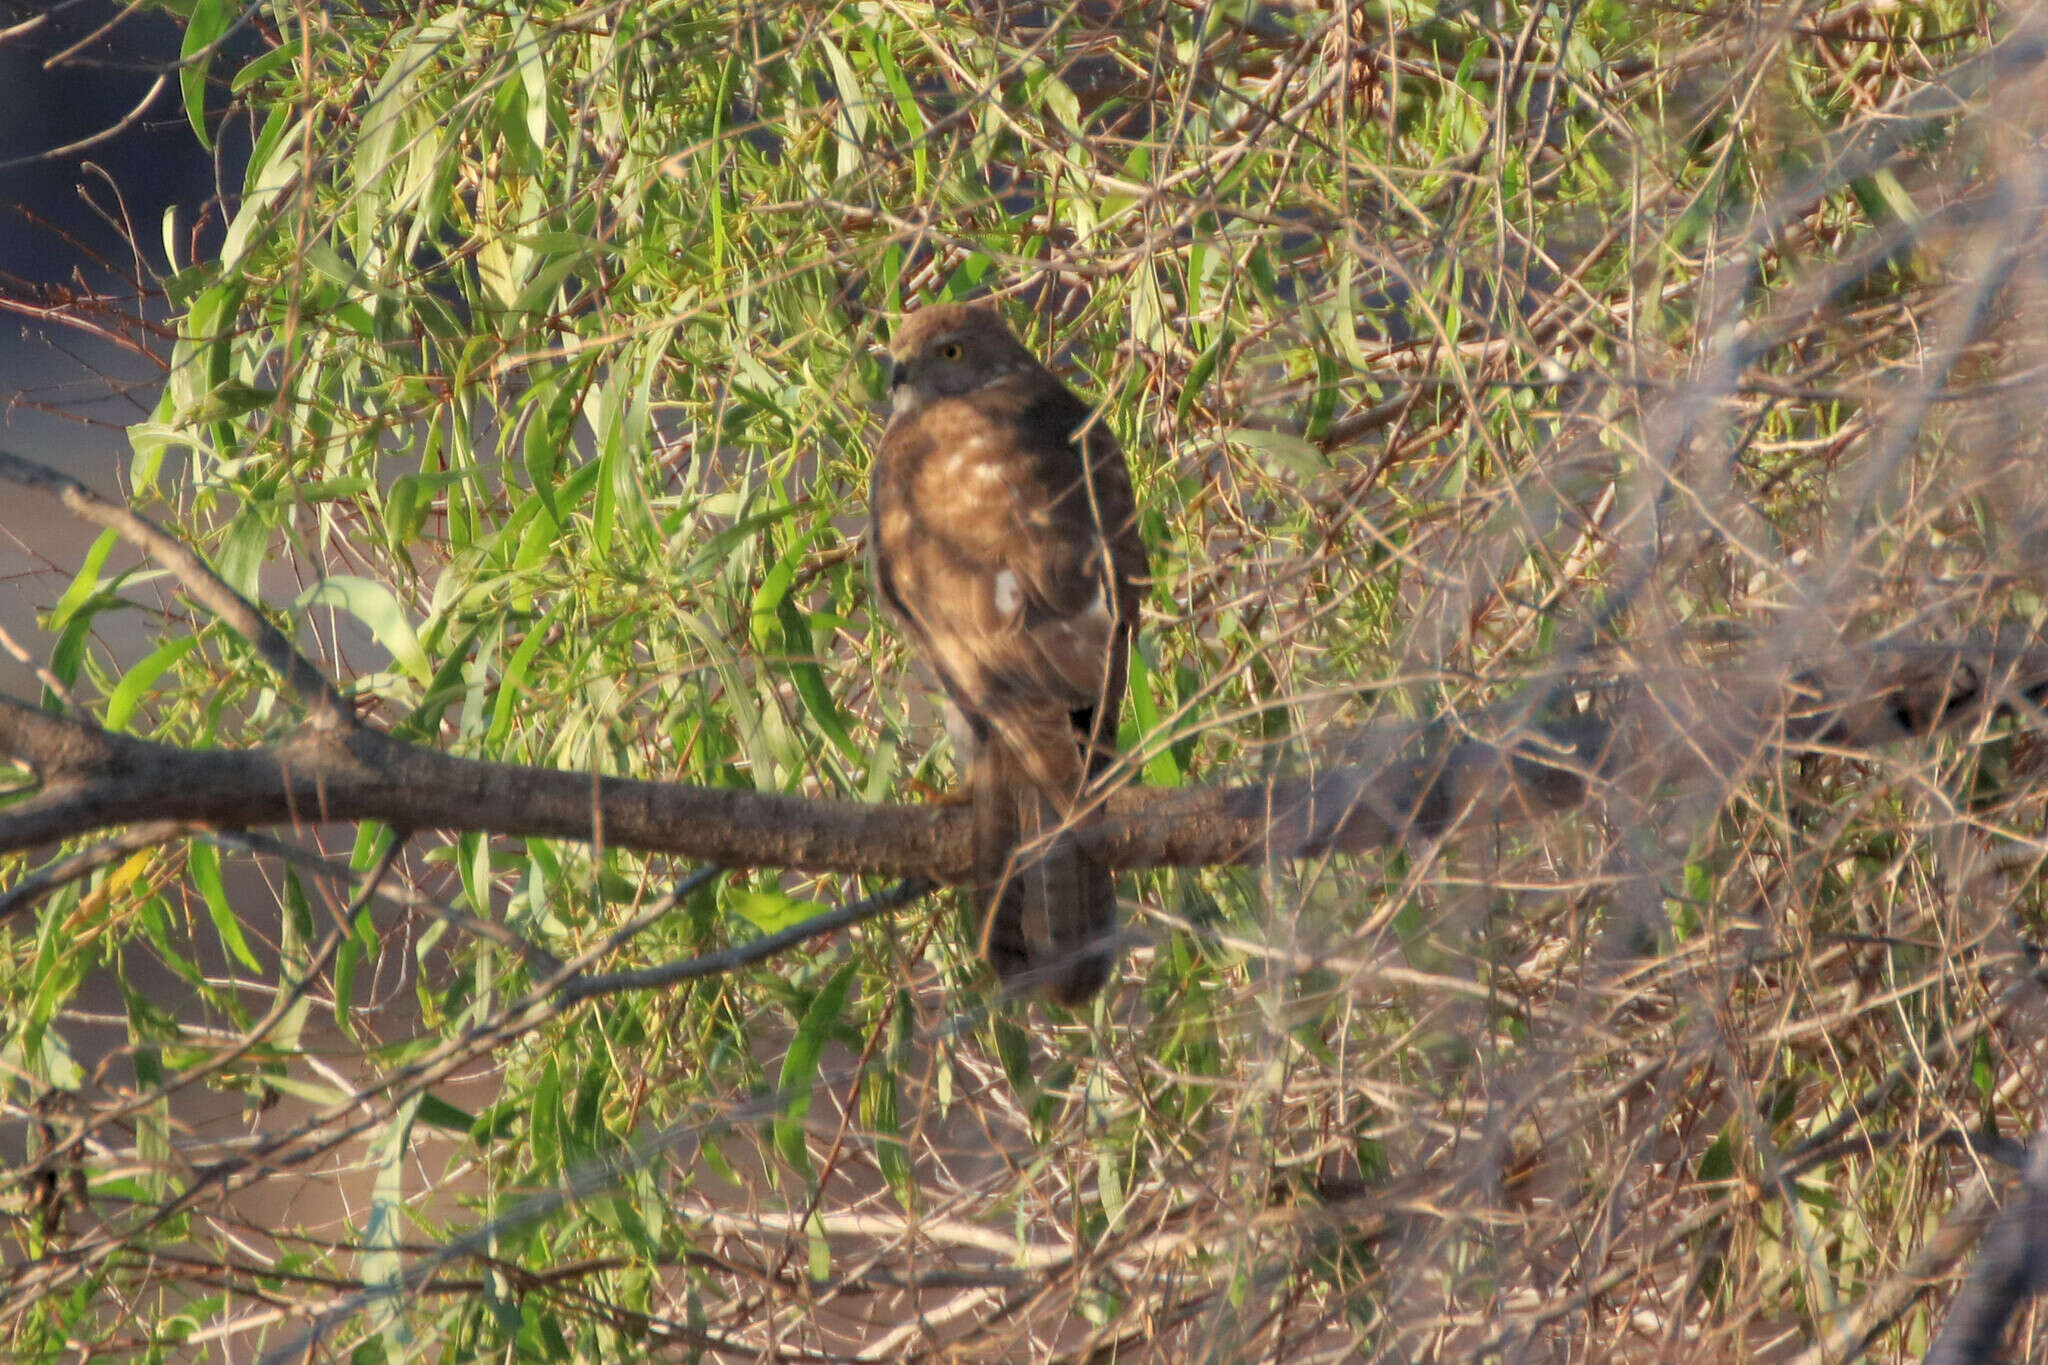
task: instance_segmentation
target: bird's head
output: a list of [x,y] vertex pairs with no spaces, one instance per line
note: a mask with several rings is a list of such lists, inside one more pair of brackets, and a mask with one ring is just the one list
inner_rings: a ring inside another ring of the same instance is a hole
[[991,308],[975,305],[942,304],[925,307],[906,317],[890,342],[892,412],[898,417],[920,409],[937,399],[969,394],[1009,375],[1038,367],[1035,360]]

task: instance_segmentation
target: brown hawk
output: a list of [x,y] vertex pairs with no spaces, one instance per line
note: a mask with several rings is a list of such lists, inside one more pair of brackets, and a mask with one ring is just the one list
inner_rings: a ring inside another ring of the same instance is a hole
[[982,915],[982,948],[1006,986],[1043,989],[1063,1004],[1084,1002],[1104,985],[1111,967],[1115,896],[1112,872],[1074,837],[1094,817],[1089,783],[1111,765],[1145,558],[1127,465],[1115,440],[1085,404],[1037,361],[988,307],[939,304],[910,315],[892,340],[892,417],[882,438],[872,489],[874,575],[880,595],[937,674],[953,706],[972,812],[975,895]]

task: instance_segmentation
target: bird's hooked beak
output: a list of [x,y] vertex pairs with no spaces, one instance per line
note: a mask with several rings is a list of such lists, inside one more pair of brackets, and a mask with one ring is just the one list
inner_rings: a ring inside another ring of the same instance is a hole
[[894,359],[885,348],[878,348],[878,359],[889,367],[889,394],[892,417],[899,417],[920,406],[920,395],[910,382],[910,367],[907,360]]
[[895,358],[887,343],[877,343],[870,348],[869,353],[872,359],[886,370],[888,376],[887,389],[893,410],[901,412],[908,396],[909,367],[907,361]]

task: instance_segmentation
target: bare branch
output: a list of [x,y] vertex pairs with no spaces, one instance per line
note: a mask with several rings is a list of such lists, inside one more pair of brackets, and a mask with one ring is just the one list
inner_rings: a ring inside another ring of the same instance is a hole
[[811,917],[761,939],[678,962],[572,979],[559,991],[561,1002],[567,1005],[600,995],[626,991],[666,987],[687,980],[726,973],[774,956],[800,942],[858,924],[931,893],[935,884],[923,879],[903,879],[883,892]]
[[[2004,710],[2031,711],[2048,686],[2048,651],[1993,640],[1971,644],[1875,646],[1771,682],[1750,668],[1722,670],[1725,684],[1682,673],[1629,678],[1606,713],[1529,721],[1526,705],[1452,729],[1448,724],[1368,730],[1325,755],[1326,770],[1234,786],[1119,790],[1106,796],[1103,826],[1088,835],[1113,867],[1190,866],[1282,860],[1329,851],[1362,852],[1466,829],[1517,825],[1583,804],[1598,783],[1640,791],[1702,773],[1726,780],[1771,754],[1877,746]],[[184,821],[229,828],[373,818],[401,829],[463,829],[507,836],[603,840],[609,847],[673,854],[733,869],[760,867],[962,881],[969,869],[968,813],[964,807],[879,805],[583,774],[453,757],[367,729],[299,732],[268,748],[197,752],[119,735],[0,696],[0,751],[34,764],[46,787],[0,813],[0,852],[140,821]],[[1485,721],[1498,721],[1497,739],[1472,734]]]
[[2007,1321],[2027,1298],[2048,1289],[2048,1137],[2037,1137],[2022,1181],[2010,1204],[1994,1221],[1985,1236],[1977,1266],[1955,1300],[1941,1333],[1926,1358],[1926,1365],[1959,1365],[1995,1359]]

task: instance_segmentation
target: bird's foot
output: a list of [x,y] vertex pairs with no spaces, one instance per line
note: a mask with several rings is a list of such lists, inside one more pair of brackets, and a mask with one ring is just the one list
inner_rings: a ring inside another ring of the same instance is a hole
[[908,785],[913,794],[925,803],[939,805],[962,805],[971,802],[971,792],[965,786],[947,790],[934,787],[916,778],[909,778]]

